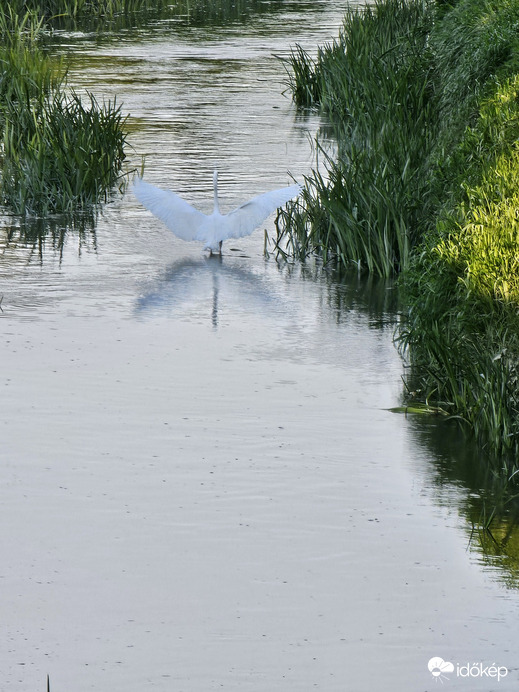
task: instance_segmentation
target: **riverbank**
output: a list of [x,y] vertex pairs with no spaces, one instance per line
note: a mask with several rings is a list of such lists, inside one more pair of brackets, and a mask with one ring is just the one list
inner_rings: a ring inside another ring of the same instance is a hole
[[517,215],[519,203],[517,143],[519,132],[519,41],[515,27],[519,18],[519,2],[514,0],[493,6],[480,0],[462,0],[453,4],[395,0],[384,0],[364,10],[350,9],[338,40],[320,49],[315,59],[296,48],[289,65],[290,85],[296,104],[328,112],[335,127],[339,146],[332,156],[322,147],[326,173],[315,171],[307,180],[303,203],[284,214],[277,241],[299,259],[311,253],[386,276],[400,272],[407,308],[399,339],[410,360],[409,396],[439,405],[468,425],[480,443],[483,453],[496,461],[493,468],[511,492],[518,477],[516,460],[519,450],[519,338],[519,227]]

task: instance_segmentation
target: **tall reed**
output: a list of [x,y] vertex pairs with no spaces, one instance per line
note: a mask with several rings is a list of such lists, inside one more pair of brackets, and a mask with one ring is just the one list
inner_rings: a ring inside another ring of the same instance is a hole
[[318,252],[325,260],[333,258],[345,265],[353,263],[385,277],[407,266],[410,251],[419,238],[427,180],[426,174],[434,127],[434,110],[427,58],[427,32],[431,24],[431,14],[422,0],[380,0],[372,6],[348,10],[338,41],[320,49],[315,60],[297,46],[288,62],[289,84],[295,101],[299,106],[316,107],[329,114],[335,126],[339,150],[332,156],[318,143],[325,170],[314,170],[307,179],[302,204],[289,207],[282,215],[277,240],[278,247],[286,246],[300,259],[310,252]]

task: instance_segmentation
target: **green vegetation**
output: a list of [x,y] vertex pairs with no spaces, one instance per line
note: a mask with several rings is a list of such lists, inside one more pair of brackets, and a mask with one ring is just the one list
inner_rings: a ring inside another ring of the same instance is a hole
[[66,90],[66,74],[61,63],[49,58],[39,46],[38,40],[42,30],[42,20],[29,13],[19,17],[9,5],[6,10],[0,10],[0,203],[17,214],[42,215],[59,212],[71,212],[97,202],[106,196],[116,180],[124,158],[125,133],[120,109],[113,103],[99,104],[92,95],[87,95],[86,104],[77,95]]
[[8,4],[14,14],[21,16],[28,12],[32,12],[38,16],[47,20],[62,16],[77,18],[83,16],[108,17],[118,14],[125,14],[143,10],[152,10],[156,8],[157,4],[161,4],[161,0],[9,0]]
[[297,47],[288,66],[293,97],[300,106],[318,108],[330,115],[339,144],[332,155],[321,146],[326,171],[315,171],[308,177],[302,202],[291,206],[282,216],[277,242],[282,251],[303,258],[311,253],[387,276],[399,271],[408,309],[398,338],[411,363],[408,385],[411,399],[424,401],[466,422],[478,439],[481,451],[494,460],[493,469],[512,493],[519,479],[517,461],[519,453],[519,101],[519,1],[458,0],[452,3],[411,0],[379,0],[372,8],[350,10],[338,41],[321,49],[314,60]]
[[345,266],[355,264],[385,277],[408,265],[410,251],[420,237],[428,174],[428,154],[433,143],[434,101],[428,75],[428,31],[432,24],[432,13],[423,2],[388,0],[363,9],[353,8],[346,15],[343,29],[337,41],[320,49],[315,61],[300,48],[295,50],[289,63],[290,86],[297,105],[308,107],[318,107],[332,118],[339,151],[332,157],[320,146],[326,162],[326,172],[315,171],[308,179],[302,205],[293,205],[284,217],[283,229],[278,238],[280,248],[288,238],[288,249],[300,259],[317,250],[325,260],[336,258]]
[[43,20],[47,26],[105,34],[109,34],[147,24],[153,21],[173,19],[177,22],[203,26],[242,20],[254,13],[271,12],[283,4],[283,0],[176,0],[172,2],[168,0],[8,0],[8,6],[15,15],[23,16],[28,12]]
[[404,278],[409,310],[401,335],[403,345],[407,346],[413,366],[411,377],[419,394],[447,402],[449,410],[469,423],[482,447],[495,461],[494,469],[512,495],[518,483],[517,462],[519,451],[519,244],[519,186],[519,161],[517,155],[519,131],[519,35],[516,28],[519,17],[519,2],[504,2],[494,7],[480,0],[465,0],[446,13],[433,34],[438,67],[439,114],[444,123],[434,155],[430,189],[440,203]]

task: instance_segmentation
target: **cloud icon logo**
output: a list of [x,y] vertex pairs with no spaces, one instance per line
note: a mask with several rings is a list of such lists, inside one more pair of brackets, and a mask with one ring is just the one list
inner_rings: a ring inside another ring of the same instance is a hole
[[428,668],[432,675],[436,678],[441,678],[447,673],[451,673],[454,671],[454,667],[453,663],[446,661],[439,657],[434,657],[429,660],[428,664]]

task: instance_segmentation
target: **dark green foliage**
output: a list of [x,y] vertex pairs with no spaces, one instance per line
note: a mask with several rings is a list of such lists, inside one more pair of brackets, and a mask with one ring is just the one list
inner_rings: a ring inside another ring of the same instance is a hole
[[300,47],[295,50],[290,61],[289,83],[296,103],[307,107],[318,106],[332,117],[339,143],[337,155],[329,156],[321,147],[321,155],[325,158],[326,173],[315,171],[308,179],[303,206],[293,206],[283,217],[283,228],[278,238],[278,245],[282,245],[290,235],[290,248],[296,256],[303,257],[309,252],[317,250],[325,259],[336,258],[344,264],[354,263],[386,277],[407,265],[410,250],[419,236],[427,178],[428,155],[432,140],[430,129],[434,110],[431,87],[428,77],[427,38],[432,19],[425,3],[388,0],[362,9],[351,9],[346,16],[343,29],[337,42],[320,50],[314,62]]

